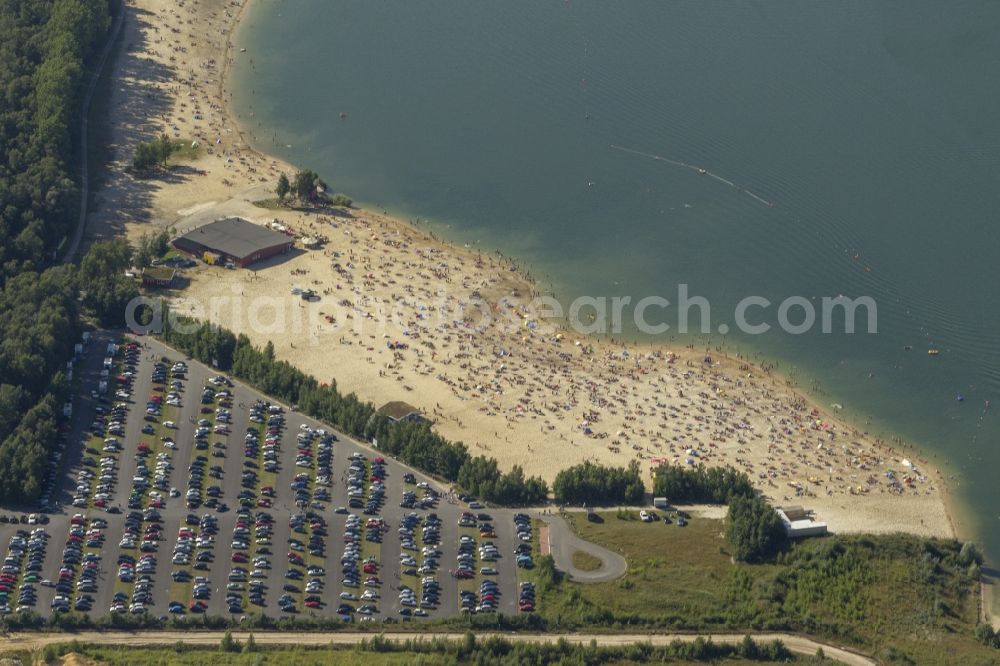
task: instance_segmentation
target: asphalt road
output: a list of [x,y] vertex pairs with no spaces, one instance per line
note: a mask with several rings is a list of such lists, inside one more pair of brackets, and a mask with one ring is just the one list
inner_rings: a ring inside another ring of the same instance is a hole
[[[547,514],[539,514],[538,517],[545,522],[549,529],[549,539],[550,551],[557,568],[567,573],[573,581],[587,583],[605,582],[617,579],[625,574],[627,566],[625,558],[619,554],[580,538],[573,533],[561,517]],[[603,562],[597,570],[589,571],[578,569],[573,565],[572,556],[577,550],[593,555]]]

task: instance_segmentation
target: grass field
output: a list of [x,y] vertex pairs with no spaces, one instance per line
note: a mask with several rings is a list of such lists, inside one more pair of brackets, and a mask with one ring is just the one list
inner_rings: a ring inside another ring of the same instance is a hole
[[573,566],[583,571],[595,571],[600,568],[602,560],[588,553],[578,550],[573,553],[572,558]]
[[172,151],[168,163],[172,165],[197,160],[203,153],[204,149],[202,145],[192,146],[193,141],[186,139],[176,139],[172,141]]
[[88,666],[93,663],[111,666],[133,666],[138,663],[147,666],[254,666],[261,664],[272,666],[325,666],[329,664],[348,666],[407,666],[411,664],[423,664],[427,666],[443,665],[453,663],[444,655],[417,655],[405,653],[357,653],[346,649],[336,650],[332,649],[314,650],[299,649],[271,650],[249,654],[220,652],[216,649],[193,650],[180,652],[173,650],[94,647],[86,649],[87,658],[70,658],[73,666]]
[[[255,666],[265,664],[272,666],[327,666],[332,663],[341,666],[440,666],[477,662],[471,661],[458,661],[451,655],[410,653],[356,653],[345,649],[341,650],[327,649],[321,651],[293,650],[248,654],[232,654],[203,650],[172,654],[154,650],[102,649],[88,650],[94,660],[74,658],[64,664],[68,666],[89,666],[93,664],[112,666],[132,666],[136,663],[152,666]],[[774,666],[789,662],[754,661],[732,658],[711,662],[726,664],[751,663],[763,666]],[[625,666],[647,662],[628,660],[618,660],[604,663]],[[680,666],[706,663],[684,660],[662,662]]]
[[[136,663],[153,666],[248,666],[262,664],[278,666],[319,666],[329,664],[364,666],[490,664],[660,664],[748,663],[763,664],[794,663],[831,664],[822,658],[798,657],[781,648],[762,643],[751,647],[754,654],[741,653],[740,646],[713,646],[709,643],[659,647],[643,646],[601,647],[564,643],[543,645],[526,643],[518,644],[495,638],[479,639],[469,632],[463,640],[420,639],[399,643],[376,636],[352,647],[326,646],[248,646],[232,641],[224,647],[187,647],[181,644],[159,648],[88,645],[76,642],[49,645],[39,654],[33,655],[24,651],[7,654],[26,663],[60,664],[64,666],[89,666],[97,664],[112,666],[130,666]],[[744,660],[740,655],[753,657]]]
[[734,630],[745,629],[798,631],[849,643],[887,660],[898,656],[916,663],[992,663],[1000,654],[978,643],[972,635],[977,621],[977,584],[956,561],[960,545],[955,541],[922,539],[902,535],[880,536],[833,536],[796,543],[773,563],[754,565],[733,562],[723,535],[723,521],[695,518],[685,527],[660,522],[646,523],[624,519],[609,511],[601,524],[587,521],[583,514],[568,514],[568,524],[584,538],[624,554],[629,565],[626,575],[615,582],[583,585],[565,581],[546,584],[544,570],[535,574],[543,588],[539,610],[555,630],[598,625],[614,629],[638,625],[661,628]]

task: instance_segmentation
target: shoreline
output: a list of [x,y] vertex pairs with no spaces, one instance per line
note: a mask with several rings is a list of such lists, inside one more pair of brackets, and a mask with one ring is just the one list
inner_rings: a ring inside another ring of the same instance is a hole
[[[927,461],[922,446],[906,445],[906,452],[901,452],[897,446],[890,446],[884,442],[869,442],[870,437],[866,437],[857,432],[857,425],[830,413],[828,409],[818,409],[817,413],[824,422],[832,424],[837,433],[844,433],[849,439],[856,438],[874,446],[887,457],[900,458],[907,454],[918,458],[921,468],[927,471],[935,492],[923,498],[911,500],[909,495],[897,499],[886,495],[883,508],[875,496],[869,496],[867,500],[853,499],[843,499],[839,500],[826,498],[821,503],[818,496],[812,497],[808,494],[794,500],[811,505],[820,505],[818,519],[826,520],[830,512],[839,512],[837,531],[907,531],[925,535],[936,534],[942,536],[952,535],[958,537],[962,531],[961,522],[956,525],[955,516],[958,506],[958,500],[948,489],[944,475]],[[227,13],[232,8],[236,12],[227,16],[225,30],[216,33],[224,38],[224,53],[220,76],[214,83],[217,98],[221,101],[219,112],[220,116],[214,125],[210,123],[210,131],[217,132],[220,139],[218,145],[224,147],[226,159],[222,170],[237,171],[242,179],[241,185],[247,188],[236,195],[243,196],[242,204],[249,204],[249,192],[254,188],[273,187],[273,179],[258,176],[258,170],[267,169],[270,174],[277,170],[291,171],[293,167],[281,159],[272,156],[255,148],[248,135],[252,138],[252,132],[248,132],[239,119],[239,115],[231,106],[230,77],[232,73],[232,58],[236,57],[235,37],[242,22],[253,8],[250,0],[239,2],[222,2],[218,0],[206,0],[197,3],[189,10],[199,18],[207,20],[219,12]],[[495,261],[496,253],[478,252],[474,249],[459,247],[434,235],[428,239],[428,230],[417,227],[402,220],[389,217],[370,210],[353,209],[354,222],[363,222],[366,230],[370,230],[374,238],[380,231],[384,237],[401,238],[403,242],[419,245],[418,254],[425,248],[427,256],[453,259],[460,263],[464,261],[472,263],[485,261],[491,268],[504,267],[504,261],[513,262],[511,257]],[[200,208],[200,213],[208,215],[220,207],[215,205],[220,197],[235,200],[235,192],[225,188],[237,186],[228,184],[221,191],[210,182],[218,178],[216,171],[218,163],[207,154],[194,161],[200,166],[204,165],[212,171],[207,178],[201,179],[194,191],[180,190],[182,184],[156,184],[159,190],[154,198],[161,201],[159,214],[154,216],[154,221],[161,221],[166,226],[181,219],[194,218],[195,214],[181,215],[181,211],[191,207]],[[805,395],[802,390],[788,387],[786,378],[779,374],[774,375],[761,371],[745,360],[726,356],[708,369],[698,368],[694,374],[706,377],[708,382],[721,382],[725,379],[731,382],[735,376],[735,385],[742,385],[741,375],[746,372],[754,378],[746,382],[755,386],[752,390],[766,397],[771,395],[791,396],[810,407],[816,407],[816,398]],[[493,447],[497,444],[486,444],[484,431],[489,429],[486,417],[477,416],[475,410],[459,402],[454,402],[457,411],[443,410],[441,419],[437,430],[450,439],[461,439],[477,432],[482,436],[482,442],[468,442],[474,453],[484,453],[498,458],[504,468],[509,468],[511,461],[519,462],[518,457],[526,455],[523,451],[513,451],[501,443],[498,450]],[[392,384],[387,381],[379,383],[373,375],[376,369],[360,361],[360,366],[342,374],[334,372],[331,376],[338,379],[344,377],[344,386],[349,390],[358,390],[366,400],[365,391],[379,395],[395,395],[394,399],[406,399],[406,395],[397,384]],[[190,292],[203,295],[217,293],[233,293],[247,283],[245,276],[216,269],[195,276]],[[550,444],[554,455],[567,465],[593,458],[601,462],[617,460],[614,464],[623,464],[627,461],[620,455],[614,456],[598,450],[602,445],[594,440],[593,445],[598,455],[573,452],[573,448],[555,448],[559,445],[553,433]],[[600,350],[595,356],[619,353],[623,349],[633,350],[637,356],[643,357],[656,351],[667,352],[669,347],[664,344],[655,345],[630,342],[611,344],[604,342],[587,341],[583,343]],[[531,290],[540,287],[537,283],[529,280],[522,274],[509,271],[501,275],[502,268],[498,268],[498,283],[489,285],[491,292],[499,301],[510,291],[510,287]],[[282,349],[280,357],[307,368],[321,379],[327,376],[319,371],[324,363],[316,363],[315,356],[308,354],[306,350],[298,351],[293,341],[291,350]],[[307,225],[315,226],[317,214],[303,215],[296,211],[266,211],[256,208],[256,216],[280,216],[282,220],[294,220],[296,228]],[[917,526],[916,517],[925,514],[919,507],[914,515],[902,505],[911,504],[915,507],[922,506],[932,513],[936,503],[940,503],[941,515],[939,520],[946,524],[937,526]],[[318,272],[329,262],[316,253],[308,253],[304,257],[294,260],[296,266],[307,271],[315,270],[317,275],[324,276]],[[174,12],[163,0],[130,0],[127,5],[134,10],[136,6],[152,7],[162,13]],[[282,269],[272,268],[262,280],[266,283],[252,288],[260,292],[267,292],[267,280],[274,283],[274,294],[284,282],[276,275]],[[700,355],[697,350],[677,347],[680,356],[694,357]],[[463,420],[480,419],[484,420],[484,426],[465,428]],[[342,356],[356,354],[352,351],[336,351],[331,340],[328,356],[332,357],[338,353]],[[866,505],[868,510],[857,522],[851,517],[861,505]],[[246,175],[237,165],[233,170],[229,165],[243,164],[248,155],[254,156],[248,163]],[[509,431],[520,441],[524,428],[518,430],[508,422]],[[200,90],[196,84],[188,87],[188,97],[197,99],[193,93]],[[226,138],[226,132],[234,131],[238,141],[232,144]],[[889,513],[897,512],[895,525],[889,516],[884,515],[886,507],[892,507]],[[614,367],[620,370],[628,368],[628,364],[616,359]],[[192,37],[191,43],[183,46],[194,52],[199,46]],[[346,359],[340,359],[336,362],[324,358],[326,364],[338,367]],[[722,460],[709,460],[708,464],[726,464],[725,455]],[[183,133],[183,123],[176,122],[174,129]],[[526,473],[533,474],[539,471],[526,465]],[[777,495],[772,498],[775,504],[785,503]],[[645,460],[642,456],[652,457],[641,450],[638,458]],[[567,338],[567,347],[571,350],[572,338]],[[180,86],[174,100],[175,104],[180,97]],[[359,243],[360,236],[352,239],[350,243]],[[417,393],[423,394],[425,386],[421,385]],[[834,506],[841,501],[847,502],[842,507]],[[226,326],[228,322],[212,318]],[[341,224],[343,231],[347,233],[346,224]],[[186,294],[182,292],[179,300],[183,301]],[[379,370],[380,377],[387,371]],[[330,230],[321,223],[320,228]],[[222,181],[227,184],[229,175]],[[714,451],[708,451],[705,455],[711,455]],[[214,53],[209,48],[205,53]],[[462,374],[468,377],[470,371]],[[242,209],[251,210],[246,205]],[[238,327],[228,326],[238,331]],[[536,455],[528,458],[533,461]],[[407,375],[406,382],[412,378]],[[346,245],[349,251],[352,245]],[[643,375],[647,368],[643,366]],[[527,449],[531,453],[531,444]],[[427,361],[423,358],[419,363]],[[427,391],[428,399],[431,393]],[[551,479],[551,474],[545,473]],[[574,456],[571,460],[570,453]]]
[[[932,471],[940,487],[950,534],[957,539],[966,531],[958,527],[965,521],[956,523],[955,514],[966,515],[958,509],[958,499],[949,489],[943,471],[927,462],[923,465]],[[233,38],[239,28],[241,20],[245,18],[256,0],[245,0],[227,33],[226,54],[226,63],[220,83],[220,91],[230,90],[230,80],[232,64],[229,59],[235,48]],[[265,158],[285,162],[281,158],[277,158],[257,148],[247,134],[251,134],[232,110],[232,97],[224,94],[227,114],[233,123],[238,126],[240,138],[249,149]],[[391,215],[383,211],[381,215],[397,224],[403,225],[420,234],[428,235],[435,241],[446,245],[455,250],[459,249],[454,240],[446,238],[443,234],[439,237],[430,229],[422,228],[398,215]],[[657,349],[666,349],[667,343],[646,342],[626,339],[616,340],[611,336],[599,343],[612,346]],[[929,457],[922,446],[901,441],[893,445],[883,444],[889,451],[896,452],[898,445],[911,450],[912,454],[925,460]],[[789,378],[779,371],[776,375],[785,381],[794,383],[793,391],[810,404],[817,405],[817,399],[798,387],[798,381]],[[516,274],[539,293],[543,291],[539,283],[518,269]],[[747,363],[741,356],[731,357],[724,350],[716,349],[716,353],[721,353],[728,363],[738,365]],[[836,419],[856,431],[865,430],[855,420],[842,417],[838,415]],[[518,261],[513,257],[506,257],[498,250],[483,247],[512,262]],[[374,211],[358,208],[360,212],[374,213]]]

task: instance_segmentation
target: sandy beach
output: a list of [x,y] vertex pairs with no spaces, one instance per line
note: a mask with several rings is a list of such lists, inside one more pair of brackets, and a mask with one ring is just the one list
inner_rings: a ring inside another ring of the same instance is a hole
[[[439,432],[497,460],[552,480],[561,468],[587,460],[620,466],[637,459],[646,473],[663,460],[682,464],[733,465],[746,471],[776,505],[803,505],[835,531],[906,532],[938,536],[953,536],[942,476],[911,448],[896,450],[804,398],[781,377],[743,359],[727,357],[713,350],[599,342],[573,333],[533,311],[531,301],[538,289],[505,257],[453,245],[378,212],[354,209],[348,214],[265,209],[252,202],[270,198],[279,172],[293,174],[296,168],[253,150],[230,112],[224,74],[231,59],[255,56],[251,45],[227,44],[247,0],[131,0],[109,104],[114,160],[87,225],[91,237],[141,233],[167,227],[184,230],[225,215],[241,215],[261,224],[277,221],[303,236],[323,239],[319,246],[244,271],[204,266],[186,272],[187,287],[172,293],[175,309],[209,319],[263,344],[273,340],[277,356],[376,405],[402,399],[423,411]],[[199,143],[200,156],[164,178],[138,181],[126,173],[136,142],[162,133]],[[307,303],[295,291],[312,288],[320,299]]]

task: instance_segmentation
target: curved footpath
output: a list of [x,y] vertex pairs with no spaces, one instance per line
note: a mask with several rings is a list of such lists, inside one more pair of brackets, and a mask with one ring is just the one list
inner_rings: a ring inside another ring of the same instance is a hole
[[[577,537],[560,516],[538,513],[537,517],[547,524],[548,530],[548,546],[557,568],[566,573],[574,582],[589,583],[606,582],[614,580],[625,574],[627,567],[626,559],[619,554]],[[573,564],[572,559],[574,552],[578,550],[598,558],[603,562],[598,569],[591,571],[578,570]]]
[[126,13],[124,1],[119,11],[107,42],[104,46],[103,50],[85,94],[81,110],[80,150],[79,155],[81,168],[80,181],[81,204],[78,223],[69,246],[63,258],[63,263],[69,263],[73,261],[78,251],[85,230],[89,199],[88,127],[91,101],[109,55],[120,34]]
[[[38,650],[49,644],[78,640],[83,643],[98,645],[123,645],[131,647],[164,645],[169,646],[180,641],[187,645],[216,646],[222,639],[225,632],[171,631],[119,632],[40,633],[26,633],[14,634],[0,639],[0,650]],[[562,640],[578,644],[588,644],[593,641],[600,646],[619,646],[645,642],[655,646],[667,645],[674,641],[691,642],[700,637],[721,644],[739,643],[746,634],[541,634],[486,632],[476,632],[477,641],[495,637],[518,643],[552,643]],[[374,632],[262,632],[253,632],[255,643],[262,645],[301,645],[306,646],[353,645],[378,635]],[[790,634],[776,633],[751,634],[755,640],[763,642],[781,640],[788,649],[798,654],[814,655],[820,647],[828,658],[852,666],[868,666],[877,662],[857,652]],[[426,633],[382,632],[382,637],[399,641],[436,638],[456,641],[464,639],[464,633]],[[241,631],[231,633],[234,640],[245,641],[249,634]]]

